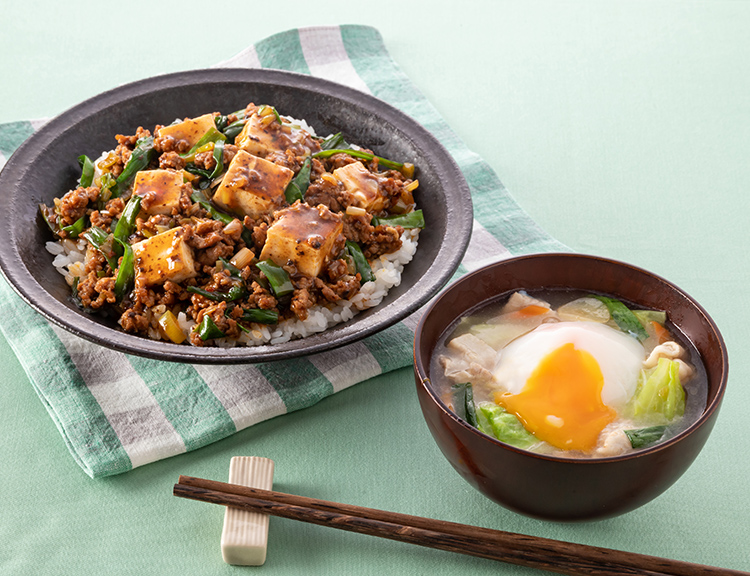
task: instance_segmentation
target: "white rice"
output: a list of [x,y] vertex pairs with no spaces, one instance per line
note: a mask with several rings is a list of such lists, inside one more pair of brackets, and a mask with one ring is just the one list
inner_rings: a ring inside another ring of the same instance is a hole
[[[214,345],[221,347],[252,346],[281,343],[319,333],[337,324],[348,321],[361,311],[379,305],[392,287],[399,286],[404,266],[412,260],[417,249],[419,229],[405,229],[401,237],[402,247],[396,252],[382,256],[371,263],[375,280],[363,284],[358,292],[353,298],[326,305],[318,305],[308,310],[307,320],[288,319],[274,325],[251,324],[250,331],[241,333],[238,339],[225,338],[213,340]],[[64,276],[67,283],[72,286],[75,278],[84,276],[84,263],[87,241],[83,239],[76,241],[67,239],[56,242],[46,242],[46,250],[55,256],[53,264],[60,274]],[[195,322],[181,311],[176,319],[186,336],[195,328]],[[158,330],[150,330],[149,337],[153,339],[164,339]]]

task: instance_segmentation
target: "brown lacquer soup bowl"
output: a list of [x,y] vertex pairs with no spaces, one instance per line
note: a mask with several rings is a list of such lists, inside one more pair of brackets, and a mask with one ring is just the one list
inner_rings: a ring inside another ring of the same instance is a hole
[[[685,472],[701,451],[716,421],[728,379],[728,359],[726,346],[714,322],[700,305],[673,284],[645,270],[623,263],[598,257],[572,254],[540,254],[513,258],[489,265],[465,276],[448,287],[427,308],[416,330],[414,349],[414,369],[419,402],[428,427],[443,454],[462,477],[483,494],[504,507],[532,517],[560,521],[575,521],[607,518],[628,512],[650,501],[665,491]],[[673,326],[697,351],[705,368],[707,379],[707,398],[705,407],[696,420],[672,438],[642,450],[616,456],[584,459],[543,455],[513,447],[483,433],[454,414],[431,383],[431,360],[442,337],[453,330],[460,319],[480,306],[520,290],[535,291],[548,289],[574,289],[609,295],[643,308],[665,310]]]

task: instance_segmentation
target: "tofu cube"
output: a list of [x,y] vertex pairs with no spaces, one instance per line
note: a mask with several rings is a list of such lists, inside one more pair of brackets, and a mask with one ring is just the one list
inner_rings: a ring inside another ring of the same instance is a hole
[[209,113],[192,119],[187,119],[178,123],[163,127],[158,130],[157,137],[163,137],[170,136],[177,141],[183,141],[187,143],[187,150],[191,149],[210,129],[215,128],[214,115]]
[[386,197],[380,192],[378,176],[368,171],[366,167],[360,162],[353,162],[342,167],[335,169],[333,173],[334,177],[341,182],[349,195],[354,201],[355,205],[371,212],[376,212],[384,209]]
[[141,286],[158,285],[168,280],[179,282],[195,276],[196,272],[192,249],[185,240],[185,230],[181,227],[177,227],[151,237],[133,245],[134,261],[136,276],[136,285]]
[[138,172],[135,177],[133,187],[133,194],[141,197],[141,210],[148,214],[172,214],[173,209],[178,209],[182,191],[183,177],[181,172],[160,169],[142,171]]
[[292,170],[240,150],[235,156],[230,164],[226,174],[213,197],[213,201],[222,208],[233,213],[244,215],[256,219],[265,214],[273,212],[285,203],[284,191],[294,175]]
[[274,152],[283,152],[289,149],[293,150],[298,156],[308,154],[318,148],[308,132],[295,125],[285,123],[281,125],[276,121],[275,116],[260,116],[256,113],[252,113],[248,118],[241,131],[235,139],[235,143],[239,148],[257,156],[264,157]]
[[275,221],[268,229],[266,242],[261,252],[260,260],[270,259],[278,265],[293,264],[300,273],[314,277],[319,276],[325,265],[342,250],[345,240],[343,233],[343,217],[330,211],[326,206],[321,205],[314,207],[298,201],[294,205],[279,212]]

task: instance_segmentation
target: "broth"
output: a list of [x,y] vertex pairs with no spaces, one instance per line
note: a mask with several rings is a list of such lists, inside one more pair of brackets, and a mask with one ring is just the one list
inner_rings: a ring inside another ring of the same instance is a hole
[[430,367],[431,383],[437,394],[452,411],[484,433],[514,446],[540,453],[573,458],[594,458],[616,456],[652,446],[680,433],[696,421],[706,406],[707,377],[697,350],[660,311],[647,310],[598,294],[569,290],[550,290],[534,292],[516,292],[478,307],[451,327],[441,338],[433,354]]

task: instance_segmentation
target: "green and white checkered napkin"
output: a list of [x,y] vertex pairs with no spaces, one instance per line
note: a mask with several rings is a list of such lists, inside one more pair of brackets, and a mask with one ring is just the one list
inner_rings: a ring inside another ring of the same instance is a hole
[[[62,331],[34,312],[0,278],[0,326],[77,462],[91,478],[112,475],[164,458],[202,447],[258,422],[315,404],[324,397],[377,375],[410,365],[415,317],[355,344],[300,359],[245,366],[208,366],[160,362],[107,350]],[[457,276],[486,262],[517,254],[566,249],[544,233],[515,203],[490,167],[464,145],[390,57],[377,30],[364,26],[336,26],[299,29],[273,35],[218,66],[223,67],[263,67],[305,73],[342,83],[379,97],[415,118],[438,138],[454,157],[470,185],[475,213],[473,237]],[[0,125],[0,164],[44,122],[23,121]]]

